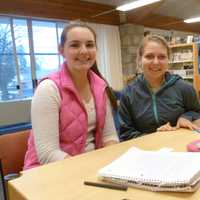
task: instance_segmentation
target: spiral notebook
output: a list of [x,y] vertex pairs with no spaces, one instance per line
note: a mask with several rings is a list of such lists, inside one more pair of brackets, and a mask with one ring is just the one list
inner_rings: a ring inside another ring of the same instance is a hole
[[200,185],[200,154],[197,153],[187,152],[146,151],[133,147],[128,151],[118,158],[106,166],[99,170],[98,175],[102,180],[135,187],[153,191],[163,191],[186,192],[192,192],[196,190]]

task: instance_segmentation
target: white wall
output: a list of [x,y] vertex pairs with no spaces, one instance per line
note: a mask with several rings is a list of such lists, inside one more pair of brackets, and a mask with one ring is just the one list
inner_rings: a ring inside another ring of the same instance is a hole
[[1,102],[0,105],[0,126],[8,125],[13,124],[26,122],[30,122],[30,114],[31,100],[20,100],[22,101],[12,102]]

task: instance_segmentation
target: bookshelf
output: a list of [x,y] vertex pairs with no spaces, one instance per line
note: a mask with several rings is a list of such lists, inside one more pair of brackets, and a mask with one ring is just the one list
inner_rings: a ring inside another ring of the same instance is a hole
[[182,78],[192,83],[198,95],[200,95],[200,76],[198,68],[198,48],[196,43],[189,43],[187,44],[182,44],[170,45],[171,53],[171,58],[169,67],[169,71],[175,74],[179,74]]

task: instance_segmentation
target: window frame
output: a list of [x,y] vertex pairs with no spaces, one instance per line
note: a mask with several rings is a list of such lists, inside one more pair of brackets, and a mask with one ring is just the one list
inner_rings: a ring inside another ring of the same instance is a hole
[[[26,56],[30,56],[30,70],[32,82],[32,87],[33,91],[35,90],[38,81],[36,73],[36,56],[39,55],[53,55],[58,56],[58,70],[59,68],[61,63],[61,59],[59,53],[60,52],[54,53],[35,53],[34,50],[34,44],[33,27],[32,22],[35,21],[50,22],[55,23],[56,33],[56,37],[57,47],[59,47],[59,28],[61,27],[65,27],[68,23],[69,25],[69,20],[49,19],[44,18],[26,17],[21,16],[5,15],[1,15],[0,13],[0,18],[4,18],[8,19],[11,32],[11,36],[13,48],[13,53],[9,55],[13,55],[16,72],[16,77],[17,81],[16,90],[18,94],[22,94],[23,93],[22,88],[22,83],[20,71],[19,61],[18,56],[21,55]],[[25,20],[27,25],[28,42],[29,48],[29,53],[17,53],[15,37],[14,24],[14,20],[15,20],[18,19]],[[32,96],[28,97],[29,98],[21,96],[23,97],[20,98],[3,100],[0,97],[0,103],[13,101],[11,102],[13,102],[21,100],[29,100],[33,97]],[[6,55],[8,55],[7,52]]]

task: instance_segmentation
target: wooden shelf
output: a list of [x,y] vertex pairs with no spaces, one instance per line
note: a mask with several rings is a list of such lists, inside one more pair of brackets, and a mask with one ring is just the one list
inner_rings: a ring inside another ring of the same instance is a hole
[[170,48],[192,48],[195,43],[185,43],[181,44],[176,44],[170,45]]
[[[200,75],[198,69],[198,51],[197,44],[195,43],[190,43],[186,44],[180,44],[170,45],[171,50],[172,54],[172,61],[170,63],[170,70],[171,70],[180,75],[184,79],[192,80],[193,84],[194,87],[198,95],[199,93],[200,95]],[[183,67],[187,66],[187,68],[189,64],[190,65],[192,66],[192,69],[186,69]],[[190,74],[187,75],[187,71],[190,71],[193,70],[193,76]],[[173,61],[174,58],[175,61]]]
[[193,76],[185,76],[184,78],[184,76],[181,78],[186,79],[193,79]]
[[186,63],[193,63],[195,61],[191,60],[180,60],[182,61],[178,61],[168,62],[171,64]]

